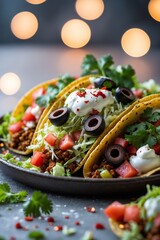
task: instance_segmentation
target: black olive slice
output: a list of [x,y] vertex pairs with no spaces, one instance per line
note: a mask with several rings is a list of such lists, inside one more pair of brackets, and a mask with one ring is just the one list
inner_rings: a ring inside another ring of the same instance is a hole
[[135,96],[131,90],[127,88],[118,87],[116,90],[115,94],[115,98],[116,98],[118,102],[120,102],[124,104],[127,104],[133,101],[134,99],[135,101]]
[[106,77],[99,77],[98,79],[97,77],[94,83],[95,87],[98,88],[106,87],[108,91],[109,90],[113,90],[111,89],[116,88],[116,83],[112,80]]
[[88,117],[84,124],[84,129],[86,133],[93,136],[97,136],[101,134],[104,130],[105,126],[105,124],[104,120],[101,115],[97,114],[95,115],[91,115],[93,116]]
[[106,160],[110,165],[117,166],[124,162],[126,153],[123,147],[117,144],[113,144],[113,145],[108,146],[106,150],[105,151],[105,156]]
[[68,120],[70,112],[68,108],[64,107],[57,109],[53,111],[53,112],[49,114],[48,118],[52,124],[56,126],[60,126],[62,125]]

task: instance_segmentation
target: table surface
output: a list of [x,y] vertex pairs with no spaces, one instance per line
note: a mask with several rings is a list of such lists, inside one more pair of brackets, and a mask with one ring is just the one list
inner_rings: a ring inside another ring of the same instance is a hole
[[[80,75],[80,67],[83,57],[89,53],[94,54],[97,58],[108,53],[112,55],[116,65],[121,64],[121,65],[130,64],[135,68],[138,77],[140,81],[145,81],[153,77],[158,83],[160,74],[159,61],[160,63],[160,50],[155,49],[144,57],[140,58],[132,58],[128,56],[119,49],[111,46],[105,46],[81,49],[80,50],[64,48],[57,46],[41,46],[33,45],[29,46],[23,45],[5,45],[0,47],[0,57],[1,61],[0,68],[0,76],[7,72],[15,72],[21,79],[21,88],[18,93],[13,96],[7,96],[0,92],[0,111],[1,115],[12,110],[17,102],[23,95],[27,91],[36,84],[58,76],[65,73],[78,76]],[[53,211],[50,215],[54,217],[55,221],[53,225],[49,225],[47,221],[47,216],[43,219],[39,218],[35,219],[31,222],[25,221],[22,206],[24,204],[0,205],[0,219],[2,224],[0,224],[0,237],[1,235],[7,239],[28,239],[28,233],[33,230],[39,230],[43,232],[45,236],[45,239],[68,239],[69,237],[64,235],[62,232],[55,232],[53,227],[60,225],[69,227],[74,227],[77,233],[69,238],[72,239],[80,240],[86,231],[90,231],[94,234],[94,239],[101,240],[107,239],[112,240],[118,239],[111,231],[108,224],[108,221],[103,212],[104,208],[110,203],[116,200],[126,203],[132,199],[126,193],[125,196],[110,196],[109,194],[101,197],[97,196],[82,197],[80,196],[69,196],[62,194],[51,193],[47,192],[48,197],[53,201]],[[12,193],[22,190],[26,190],[29,198],[36,189],[29,186],[26,186],[8,176],[0,169],[0,183],[6,182],[10,185]],[[104,225],[105,229],[99,230],[95,228],[95,223],[100,223]],[[25,228],[26,229],[16,229],[15,224],[20,221]],[[96,209],[96,213],[87,212],[86,207],[93,207]],[[79,226],[74,225],[77,221],[81,222]],[[133,190],[136,195],[136,191],[134,188]]]

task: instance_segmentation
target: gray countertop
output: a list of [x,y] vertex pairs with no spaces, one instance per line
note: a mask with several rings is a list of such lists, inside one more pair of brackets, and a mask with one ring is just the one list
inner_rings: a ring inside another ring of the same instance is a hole
[[[73,75],[80,75],[80,65],[84,56],[88,53],[92,53],[97,57],[108,53],[112,54],[116,64],[122,64],[120,65],[130,64],[135,68],[138,77],[142,82],[153,77],[158,83],[160,74],[159,61],[160,63],[160,50],[153,50],[147,55],[141,58],[133,58],[129,57],[119,49],[108,46],[89,48],[76,50],[65,48],[61,48],[58,46],[38,46],[34,45],[28,46],[5,45],[0,47],[0,57],[1,61],[0,68],[0,76],[7,72],[15,72],[21,79],[21,88],[18,93],[13,96],[7,96],[0,92],[0,111],[1,115],[12,110],[17,102],[23,94],[36,84],[58,76],[67,72]],[[111,240],[119,239],[114,236],[109,227],[107,218],[104,215],[103,210],[108,204],[116,200],[120,201],[124,203],[131,200],[127,193],[123,196],[117,196],[111,197],[109,194],[101,197],[94,195],[96,196],[85,197],[52,193],[47,192],[48,197],[53,201],[53,212],[49,215],[54,217],[55,222],[51,225],[48,224],[47,217],[34,219],[30,222],[24,220],[24,216],[22,208],[23,203],[2,205],[0,207],[0,218],[1,222],[0,227],[0,236],[2,236],[9,240],[17,239],[19,240],[28,239],[28,233],[33,230],[39,230],[43,232],[46,240],[55,239],[73,239],[80,240],[86,231],[92,231],[95,240],[102,240],[106,239]],[[6,182],[10,185],[12,193],[22,190],[26,190],[29,198],[36,189],[16,181],[5,173],[0,170],[0,183]],[[72,227],[76,229],[76,233],[71,236],[65,236],[62,231],[56,232],[53,227],[60,225],[63,226]],[[104,230],[96,229],[95,224],[100,223],[104,225]],[[20,221],[24,229],[16,229],[15,224]],[[96,211],[93,213],[87,211],[86,207],[94,207]],[[80,225],[74,225],[79,220]],[[136,189],[133,190],[136,195]]]

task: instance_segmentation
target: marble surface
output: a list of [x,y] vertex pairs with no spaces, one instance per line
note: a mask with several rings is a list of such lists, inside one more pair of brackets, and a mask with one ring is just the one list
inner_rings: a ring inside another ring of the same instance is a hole
[[[91,53],[98,57],[102,55],[110,53],[113,57],[116,64],[131,64],[135,69],[138,77],[140,81],[144,81],[153,78],[158,82],[160,74],[159,61],[160,63],[160,50],[155,50],[141,58],[133,58],[129,57],[119,49],[108,46],[96,47],[79,50],[71,50],[67,48],[61,48],[58,46],[41,46],[33,45],[29,46],[5,45],[0,47],[0,57],[1,61],[0,68],[0,76],[7,72],[15,72],[21,79],[21,88],[18,93],[13,96],[7,96],[0,92],[0,111],[1,115],[12,110],[17,102],[23,95],[28,90],[35,85],[43,81],[57,77],[61,74],[68,73],[79,76],[81,71],[80,66],[83,58],[87,53]],[[102,240],[106,239],[111,240],[119,239],[110,231],[108,221],[103,212],[104,209],[107,205],[115,200],[118,200],[124,203],[131,200],[127,194],[124,196],[111,197],[109,194],[101,197],[95,196],[86,197],[76,196],[68,196],[63,194],[56,194],[47,192],[48,197],[53,201],[53,211],[51,214],[55,220],[54,225],[49,225],[47,221],[47,217],[34,219],[31,223],[24,220],[24,216],[22,208],[23,204],[0,205],[0,218],[1,222],[0,227],[0,235],[9,240],[17,239],[18,240],[28,239],[28,233],[33,230],[39,230],[43,232],[46,240],[71,239],[81,240],[87,230],[93,233],[95,240]],[[5,182],[9,184],[13,193],[22,190],[26,190],[29,198],[36,189],[26,186],[21,183],[17,182],[9,176],[4,173],[0,169],[0,184]],[[58,225],[76,228],[76,235],[66,236],[60,231],[56,232],[53,227]],[[105,229],[99,230],[95,228],[95,223],[100,223],[104,225]],[[96,211],[93,214],[87,211],[86,207],[94,207]],[[24,229],[16,229],[15,224],[20,221]],[[75,225],[77,221],[81,222],[79,226]]]

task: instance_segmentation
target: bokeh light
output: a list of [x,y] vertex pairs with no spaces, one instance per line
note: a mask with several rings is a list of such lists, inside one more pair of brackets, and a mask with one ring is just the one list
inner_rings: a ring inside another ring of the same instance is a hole
[[9,72],[5,74],[0,78],[0,88],[3,93],[7,95],[12,95],[16,93],[20,88],[21,84],[20,78],[15,74],[15,73]]
[[35,5],[44,3],[46,0],[26,0],[28,3],[35,4]]
[[103,0],[77,0],[75,4],[75,8],[79,16],[83,18],[88,20],[92,20],[96,19],[101,16],[104,10],[104,4]]
[[37,31],[38,27],[38,21],[35,15],[30,12],[24,11],[19,13],[14,16],[11,22],[11,29],[13,33],[17,38],[22,39],[28,39],[32,37]]
[[124,33],[121,39],[121,44],[123,49],[129,56],[136,57],[140,57],[144,55],[149,51],[151,43],[150,44],[150,39],[146,32],[138,28],[134,28],[130,29]]
[[160,22],[160,0],[150,0],[149,4],[148,5],[148,9],[149,13],[154,20],[155,18],[155,20]]
[[70,20],[63,25],[61,32],[61,37],[64,44],[72,48],[80,48],[86,45],[89,41],[91,37],[91,31],[89,26],[88,25],[88,24],[81,20],[77,19],[73,19],[71,20]]

